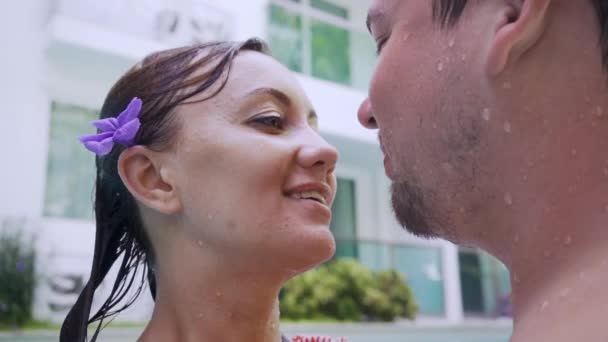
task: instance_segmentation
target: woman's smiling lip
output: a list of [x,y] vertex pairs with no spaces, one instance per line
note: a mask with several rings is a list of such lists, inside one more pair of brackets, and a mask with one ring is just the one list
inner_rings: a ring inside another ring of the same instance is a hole
[[290,188],[285,193],[286,196],[296,199],[311,200],[328,207],[330,206],[333,198],[333,189],[325,183],[319,182],[308,182],[301,184],[297,185]]

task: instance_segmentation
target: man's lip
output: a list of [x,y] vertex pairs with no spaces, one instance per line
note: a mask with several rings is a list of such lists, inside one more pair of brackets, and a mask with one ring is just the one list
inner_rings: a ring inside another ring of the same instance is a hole
[[378,136],[380,148],[382,152],[382,153],[386,155],[385,149],[384,146],[382,139],[382,137],[379,133]]
[[393,180],[395,179],[395,172],[393,168],[393,166],[388,155],[385,154],[384,161],[384,166],[385,172],[387,176],[388,177]]
[[382,137],[379,133],[378,138],[379,136],[379,142],[380,148],[384,156],[384,167],[386,175],[391,179],[395,179],[395,172],[389,156],[387,153],[383,143]]
[[308,182],[294,186],[290,188],[284,194],[289,195],[296,193],[315,191],[320,193],[324,199],[325,205],[330,206],[332,201],[333,196],[333,192],[332,188],[328,185],[324,183],[320,182]]

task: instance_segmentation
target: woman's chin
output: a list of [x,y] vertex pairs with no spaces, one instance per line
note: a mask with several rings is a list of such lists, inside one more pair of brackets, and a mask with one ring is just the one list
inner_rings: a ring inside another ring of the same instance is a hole
[[336,249],[336,244],[333,236],[330,232],[326,236],[320,235],[316,236],[313,238],[303,238],[299,239],[298,243],[292,244],[289,250],[286,254],[284,260],[290,264],[288,267],[291,271],[289,272],[291,277],[295,276],[316,267],[321,264],[329,260],[334,256]]

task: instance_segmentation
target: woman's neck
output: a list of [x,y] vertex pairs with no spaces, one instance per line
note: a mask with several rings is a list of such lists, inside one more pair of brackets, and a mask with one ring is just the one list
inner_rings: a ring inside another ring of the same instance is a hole
[[172,265],[165,264],[160,267],[160,274],[156,276],[158,284],[155,308],[151,320],[141,337],[139,342],[160,341],[198,342],[205,341],[248,341],[257,342],[280,341],[278,295],[283,282],[279,277],[263,276],[259,270],[251,271],[238,270],[223,263],[210,261],[203,263],[183,262]]

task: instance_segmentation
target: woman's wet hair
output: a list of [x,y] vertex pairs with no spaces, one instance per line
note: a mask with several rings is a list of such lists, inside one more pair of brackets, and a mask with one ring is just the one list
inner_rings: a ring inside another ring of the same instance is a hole
[[[96,158],[95,206],[96,230],[94,256],[89,279],[62,325],[60,336],[60,342],[79,342],[88,340],[87,332],[89,324],[98,323],[90,341],[95,341],[105,322],[133,304],[144,288],[147,278],[152,296],[156,295],[156,284],[154,272],[154,252],[145,232],[135,199],[129,192],[119,176],[117,164],[120,153],[125,149],[117,144],[109,154]],[[112,87],[101,109],[100,118],[116,117],[135,96],[142,100],[143,106],[139,117],[141,126],[135,138],[135,143],[159,151],[168,148],[173,144],[180,126],[174,112],[178,105],[204,101],[214,96],[222,90],[227,80],[234,59],[241,51],[254,51],[267,54],[267,45],[258,39],[251,39],[244,42],[214,42],[190,46],[154,53],[132,68]],[[106,277],[111,268],[119,259],[118,272],[109,296],[95,314],[91,316],[91,308],[95,291]],[[196,95],[202,95],[201,99],[190,100]]]

